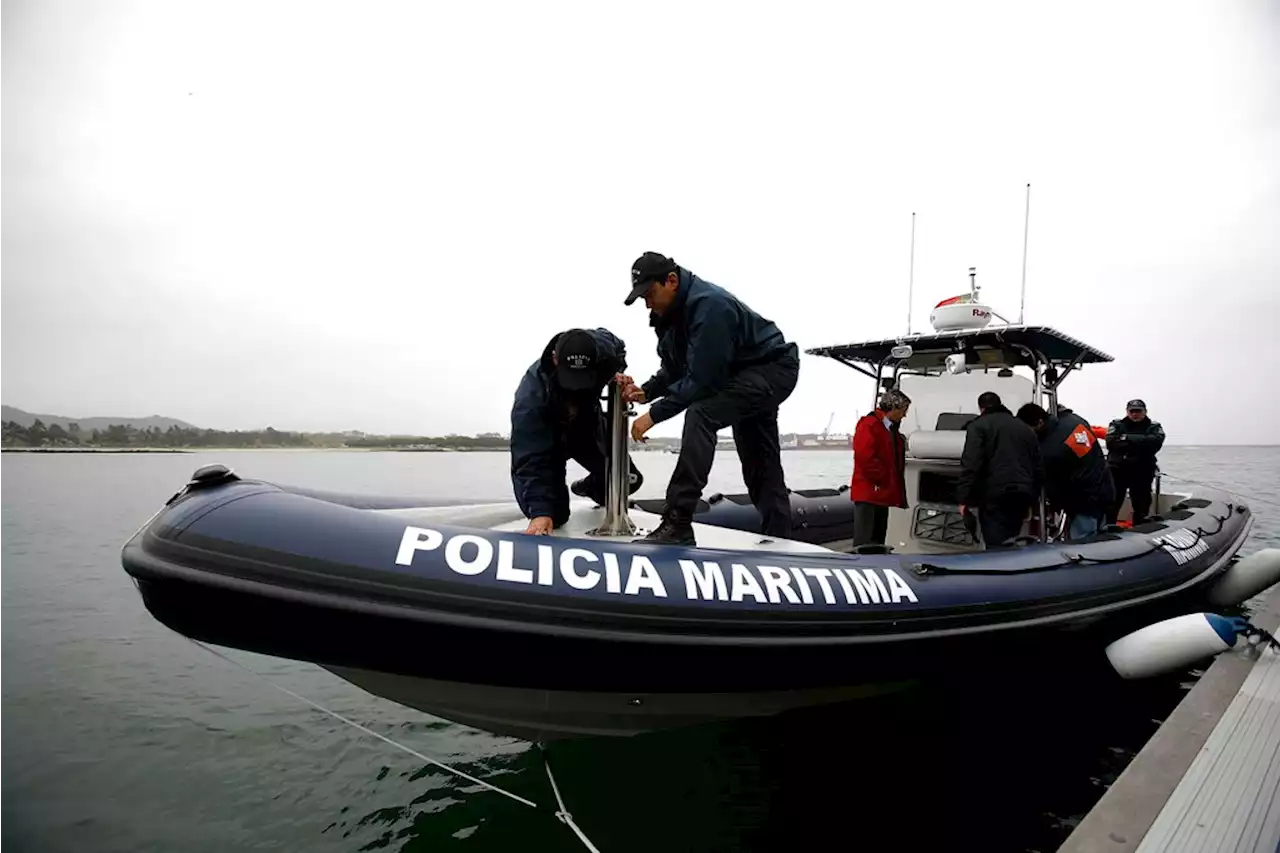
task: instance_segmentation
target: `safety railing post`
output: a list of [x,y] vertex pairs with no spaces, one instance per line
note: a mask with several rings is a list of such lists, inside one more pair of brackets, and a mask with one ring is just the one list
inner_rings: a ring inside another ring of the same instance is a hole
[[1040,541],[1044,543],[1048,541],[1048,524],[1046,495],[1043,487],[1039,494],[1038,504],[1039,504],[1040,526]]
[[628,516],[630,469],[628,449],[629,419],[633,412],[629,403],[623,400],[621,387],[615,382],[610,384],[606,413],[609,429],[610,451],[606,465],[606,497],[604,518],[599,527],[588,533],[595,536],[630,536],[635,534],[637,528]]

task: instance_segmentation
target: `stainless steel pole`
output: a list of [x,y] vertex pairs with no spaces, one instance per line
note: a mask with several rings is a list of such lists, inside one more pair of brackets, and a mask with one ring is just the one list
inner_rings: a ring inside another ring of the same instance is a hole
[[610,433],[610,454],[606,465],[607,487],[604,518],[599,527],[588,533],[594,536],[630,536],[635,534],[637,528],[628,516],[629,480],[630,468],[628,450],[628,420],[632,413],[630,405],[622,399],[622,388],[616,383],[610,383],[607,411]]

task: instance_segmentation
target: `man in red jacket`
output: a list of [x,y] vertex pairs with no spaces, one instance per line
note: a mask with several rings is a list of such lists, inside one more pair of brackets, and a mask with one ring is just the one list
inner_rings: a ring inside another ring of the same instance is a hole
[[878,408],[859,420],[853,437],[854,465],[851,486],[851,498],[855,503],[855,525],[854,546],[873,543],[885,544],[889,507],[907,508],[905,481],[905,440],[900,431],[900,424],[912,402],[902,391],[891,389],[883,393]]

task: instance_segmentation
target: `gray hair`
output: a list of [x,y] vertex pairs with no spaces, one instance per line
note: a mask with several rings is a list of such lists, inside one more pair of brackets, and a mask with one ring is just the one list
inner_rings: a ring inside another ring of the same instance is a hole
[[882,395],[879,405],[880,410],[887,412],[896,409],[904,408],[910,405],[912,401],[907,395],[900,390],[896,389],[889,389]]

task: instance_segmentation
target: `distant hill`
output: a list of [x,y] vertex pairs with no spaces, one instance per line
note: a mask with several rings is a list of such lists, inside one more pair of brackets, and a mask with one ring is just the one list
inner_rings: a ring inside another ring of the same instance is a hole
[[61,415],[35,414],[4,404],[0,409],[0,421],[7,422],[13,421],[24,427],[30,427],[37,418],[47,426],[57,423],[65,429],[71,423],[77,423],[83,432],[88,433],[95,429],[104,431],[110,426],[116,424],[130,426],[139,430],[147,430],[154,427],[163,431],[173,426],[185,429],[199,429],[188,423],[174,418],[157,415],[142,417],[104,417],[98,416],[83,418],[66,417]]

